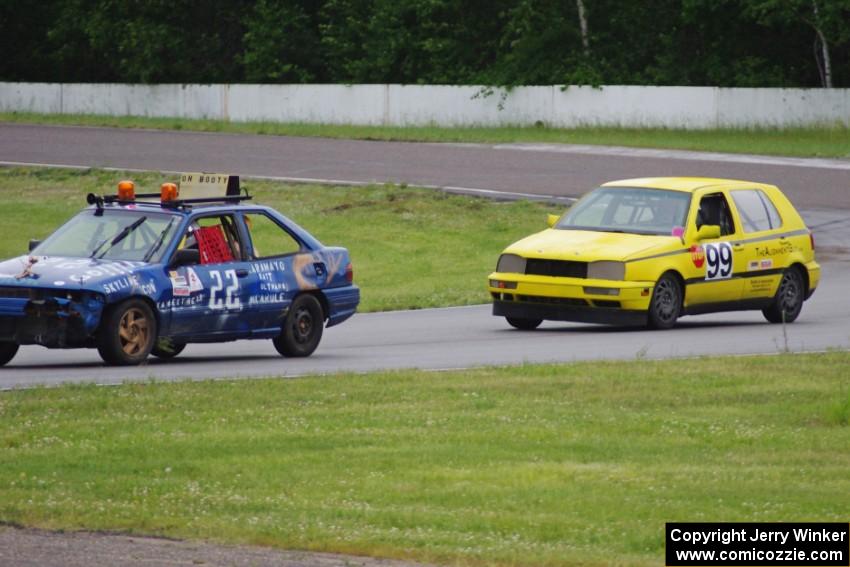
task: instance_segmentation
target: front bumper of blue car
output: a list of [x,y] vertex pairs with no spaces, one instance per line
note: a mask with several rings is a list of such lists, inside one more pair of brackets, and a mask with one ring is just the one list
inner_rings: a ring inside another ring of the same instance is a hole
[[0,288],[0,341],[9,341],[24,345],[29,344],[36,344],[52,348],[72,348],[93,345],[93,336],[99,324],[104,307],[104,299],[100,295],[83,291],[43,290],[28,288]]

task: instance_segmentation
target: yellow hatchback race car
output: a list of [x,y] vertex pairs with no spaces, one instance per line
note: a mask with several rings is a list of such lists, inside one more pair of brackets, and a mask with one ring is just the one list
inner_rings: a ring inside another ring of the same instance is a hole
[[609,182],[589,193],[559,217],[549,215],[549,228],[512,244],[500,256],[496,271],[489,276],[489,290],[494,301],[492,314],[505,317],[511,326],[529,331],[545,320],[552,320],[647,326],[658,329],[672,328],[680,316],[732,310],[761,310],[769,322],[793,322],[819,283],[821,269],[814,259],[814,238],[795,208],[777,187],[761,183],[709,178],[645,178]]

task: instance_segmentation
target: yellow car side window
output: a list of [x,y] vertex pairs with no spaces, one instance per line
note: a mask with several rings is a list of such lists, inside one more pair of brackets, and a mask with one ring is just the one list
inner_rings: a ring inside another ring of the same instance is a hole
[[781,219],[775,207],[766,195],[761,190],[736,190],[731,193],[742,222],[744,232],[749,233],[775,229],[781,227]]

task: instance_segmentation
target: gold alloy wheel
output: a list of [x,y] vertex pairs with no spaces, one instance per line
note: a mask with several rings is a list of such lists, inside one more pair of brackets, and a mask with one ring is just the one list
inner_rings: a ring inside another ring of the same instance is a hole
[[127,356],[135,356],[144,350],[148,344],[150,336],[149,329],[149,322],[146,316],[139,308],[134,307],[127,310],[123,315],[120,321],[119,328],[119,336],[122,349]]

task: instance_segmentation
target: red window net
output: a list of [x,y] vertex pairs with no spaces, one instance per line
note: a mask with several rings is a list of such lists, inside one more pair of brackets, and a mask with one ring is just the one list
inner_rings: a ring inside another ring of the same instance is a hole
[[195,229],[194,234],[198,243],[201,262],[203,264],[212,264],[232,261],[233,257],[230,249],[226,241],[220,225],[215,225]]

